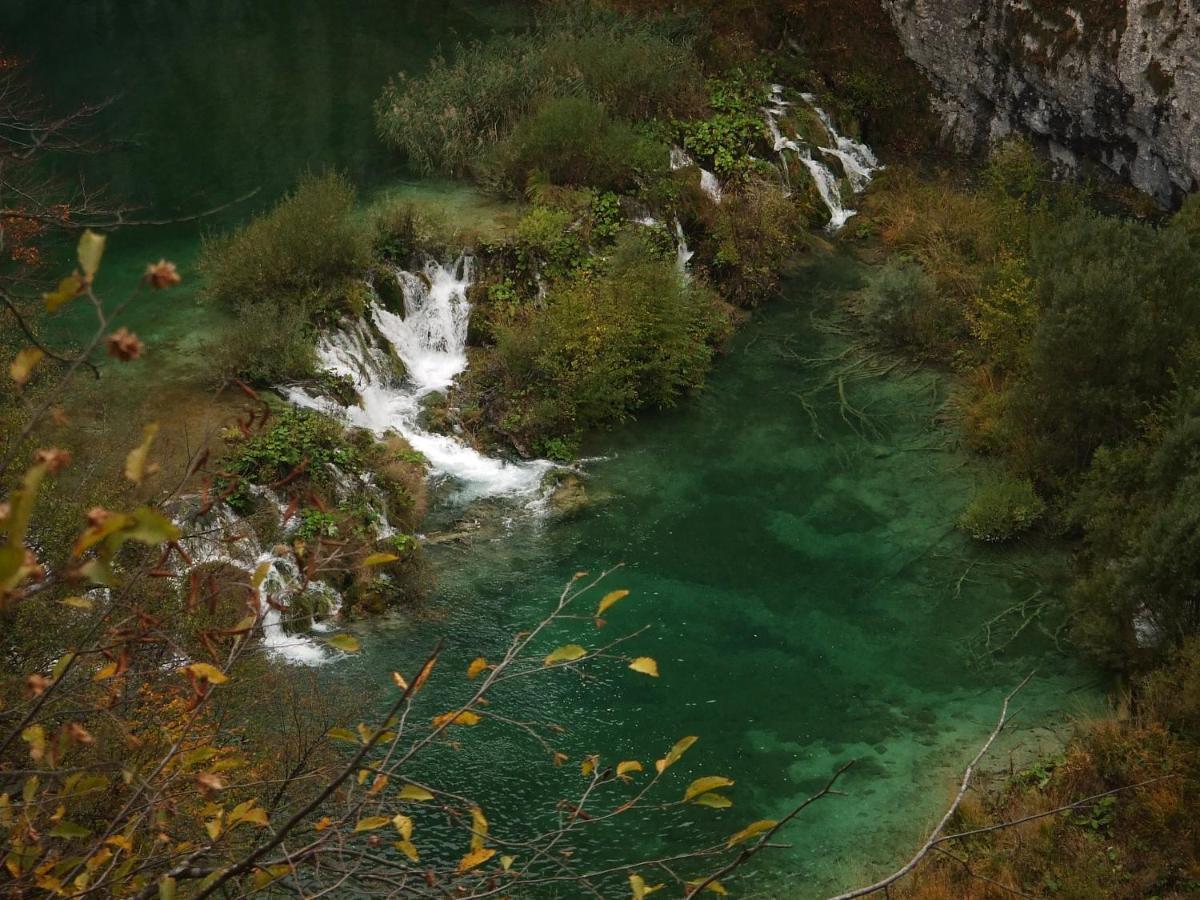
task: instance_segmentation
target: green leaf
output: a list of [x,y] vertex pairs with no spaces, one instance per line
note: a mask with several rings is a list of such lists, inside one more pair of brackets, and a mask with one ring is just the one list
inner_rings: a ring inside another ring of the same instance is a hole
[[332,739],[355,744],[360,743],[358,736],[352,731],[343,727],[333,727],[326,734]]
[[347,634],[339,634],[330,638],[325,642],[330,646],[340,651],[347,653],[356,653],[360,651],[361,645],[357,638]]
[[76,824],[65,821],[61,821],[48,833],[53,837],[71,839],[86,838],[92,833],[90,829],[84,827]]
[[371,554],[364,559],[362,563],[362,567],[371,567],[388,564],[399,560],[399,556],[391,553],[380,552]]
[[92,280],[99,269],[103,255],[106,241],[106,237],[88,229],[81,235],[77,249],[78,259],[81,271],[88,280]]

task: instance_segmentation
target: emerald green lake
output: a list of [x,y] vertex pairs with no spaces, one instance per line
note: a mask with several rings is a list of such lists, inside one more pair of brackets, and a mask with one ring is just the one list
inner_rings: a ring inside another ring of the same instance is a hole
[[[589,862],[607,862],[706,845],[759,818],[777,818],[823,783],[842,761],[858,759],[837,796],[809,810],[786,835],[793,848],[765,858],[742,895],[809,898],[868,879],[895,866],[949,801],[957,774],[994,723],[1002,696],[1033,669],[1038,673],[1020,702],[1022,725],[994,756],[1002,764],[1050,740],[1069,716],[1093,711],[1101,696],[1098,678],[1033,628],[992,665],[974,666],[965,648],[988,619],[1039,590],[1053,592],[1066,562],[1050,548],[1030,544],[1003,550],[972,545],[953,525],[981,474],[937,421],[948,383],[935,373],[896,370],[881,378],[846,380],[847,398],[870,417],[870,430],[843,416],[833,375],[845,361],[806,365],[800,357],[838,357],[849,339],[816,327],[863,279],[865,268],[843,252],[813,258],[790,279],[784,297],[756,313],[717,364],[708,390],[679,407],[593,439],[583,470],[591,504],[569,521],[497,504],[436,510],[434,521],[470,531],[468,539],[428,549],[438,584],[423,609],[358,626],[365,651],[319,671],[360,698],[353,720],[369,716],[385,698],[392,670],[411,672],[439,638],[447,638],[446,683],[459,690],[470,658],[496,655],[511,634],[537,620],[573,572],[624,565],[608,585],[632,590],[602,631],[578,622],[546,643],[595,643],[649,625],[630,649],[658,660],[662,677],[650,680],[613,665],[586,683],[567,673],[510,684],[493,702],[511,718],[560,722],[568,731],[557,743],[572,763],[558,769],[529,737],[486,722],[428,761],[443,788],[480,797],[496,831],[554,812],[554,802],[581,789],[577,762],[587,753],[649,763],[685,734],[701,737],[668,779],[672,793],[702,774],[733,777],[733,808],[652,816],[600,836]],[[276,198],[304,169],[338,166],[369,191],[391,187],[441,202],[463,217],[492,215],[486,201],[457,186],[413,182],[375,142],[369,107],[388,75],[421,69],[438,45],[514,25],[523,14],[505,4],[310,0],[303,2],[13,2],[0,11],[0,29],[15,50],[36,55],[45,88],[58,105],[120,93],[106,128],[137,145],[90,161],[90,173],[160,217],[195,211],[261,188],[253,200],[208,222],[123,231],[113,237],[104,275],[114,292],[135,282],[145,262],[166,255],[180,263],[189,285],[133,315],[132,324],[181,382],[195,376],[218,313],[200,304],[193,264],[203,229],[228,225]],[[435,684],[421,709],[433,716],[456,694]],[[69,336],[80,324],[67,318],[56,333]],[[446,855],[462,855],[460,832]]]

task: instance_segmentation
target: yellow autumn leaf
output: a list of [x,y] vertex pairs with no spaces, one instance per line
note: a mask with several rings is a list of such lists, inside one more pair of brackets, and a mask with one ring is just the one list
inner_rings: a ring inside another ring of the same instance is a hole
[[[720,895],[727,895],[728,891],[719,881],[712,881],[704,886],[703,891],[714,893]],[[688,890],[689,896],[697,891],[698,887],[704,882],[700,881],[685,882]]]
[[257,890],[261,890],[291,872],[290,866],[281,863],[263,868],[256,868],[251,877],[251,886]]
[[606,594],[601,600],[594,617],[598,618],[606,611],[616,603],[630,595],[630,590],[616,590]]
[[148,468],[147,463],[148,456],[151,446],[159,428],[158,423],[150,423],[143,427],[143,441],[126,455],[124,474],[126,479],[136,484],[140,484],[147,473]]
[[642,900],[647,896],[663,888],[665,885],[661,883],[653,886],[648,886],[643,877],[635,873],[629,876],[629,882],[631,887],[633,900]]
[[84,275],[89,281],[93,279],[99,268],[104,251],[106,241],[106,237],[88,229],[81,235],[77,248],[77,253],[80,269]]
[[62,279],[55,290],[42,295],[47,312],[54,313],[62,306],[79,296],[84,287],[84,283],[76,273]]
[[371,554],[364,559],[362,563],[362,567],[373,567],[398,561],[399,557],[395,554],[383,552]]
[[402,814],[397,814],[390,820],[405,841],[411,840],[413,828],[413,822],[411,818]]
[[497,851],[489,848],[482,848],[473,850],[464,856],[460,861],[456,871],[460,874],[463,874],[483,864],[493,857]]
[[354,831],[356,833],[373,830],[377,829],[389,824],[392,820],[385,816],[374,816],[367,817],[358,821],[355,826]]
[[434,799],[434,795],[427,790],[418,786],[410,784],[406,784],[398,793],[398,799],[402,801],[425,802],[430,801]]
[[691,783],[685,792],[683,800],[690,801],[695,797],[713,790],[724,787],[732,786],[735,781],[723,776],[708,776],[697,779]]
[[551,652],[545,659],[544,663],[546,666],[575,661],[584,657],[587,655],[587,650],[581,646],[576,644],[568,644],[560,647]]
[[620,777],[624,777],[631,773],[644,771],[643,765],[639,761],[633,760],[628,761],[619,762],[616,768],[616,774]]
[[201,662],[197,662],[184,667],[183,671],[190,673],[195,678],[200,679],[208,682],[212,684],[221,684],[225,683],[229,680],[227,676],[216,667],[210,664]]
[[357,653],[361,648],[360,642],[353,636],[346,634],[339,634],[328,639],[326,643],[332,647],[345,653]]
[[332,819],[328,816],[324,816],[316,822],[313,825],[314,830],[320,832],[325,830],[332,826]]
[[704,793],[694,798],[690,802],[696,805],[719,809],[728,808],[733,805],[731,800],[724,796],[716,793]]
[[72,608],[89,611],[94,608],[94,601],[88,598],[77,596],[65,597],[60,601],[62,604]]
[[407,682],[400,673],[394,671],[392,674],[392,678],[397,687],[401,690],[407,690],[408,686]]
[[480,657],[473,660],[468,667],[467,672],[468,679],[473,680],[481,673],[488,668],[487,659]]
[[104,666],[94,674],[93,681],[98,682],[114,677],[117,673],[118,665],[115,661]]
[[747,840],[772,829],[779,823],[775,820],[759,820],[749,825],[729,838],[726,847],[732,847]]
[[581,763],[581,774],[585,777],[592,775],[598,762],[598,757],[594,755],[588,755]]
[[27,383],[35,366],[41,361],[45,354],[41,349],[34,347],[29,347],[21,350],[17,353],[10,365],[9,372],[12,379],[19,387]]
[[440,728],[445,725],[461,725],[472,726],[476,725],[481,721],[481,717],[477,714],[468,710],[462,711],[455,711],[444,713],[433,718],[432,723],[434,728]]
[[656,761],[656,769],[660,774],[667,768],[679,760],[682,756],[698,739],[696,736],[688,736],[677,742],[671,749],[665,757]]
[[628,668],[636,672],[653,677],[659,677],[657,662],[653,658],[647,657],[640,657],[633,660],[630,664]]
[[411,862],[415,863],[419,862],[419,854],[417,849],[413,843],[409,840],[402,840],[394,843],[395,848],[403,853]]
[[489,824],[482,810],[478,806],[471,809],[472,821],[472,835],[470,845],[471,850],[476,851],[483,848],[488,832]]

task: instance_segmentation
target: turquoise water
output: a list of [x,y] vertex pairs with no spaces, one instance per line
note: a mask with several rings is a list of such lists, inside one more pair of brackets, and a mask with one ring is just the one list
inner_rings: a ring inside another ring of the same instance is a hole
[[[651,763],[682,735],[701,737],[667,781],[673,798],[696,776],[721,773],[735,779],[734,808],[655,817],[602,837],[589,858],[597,863],[706,845],[759,818],[776,818],[817,789],[843,761],[859,760],[841,784],[846,793],[808,811],[788,835],[794,847],[764,863],[757,888],[769,896],[809,897],[880,874],[902,858],[948,801],[960,771],[994,723],[1002,696],[1033,669],[1039,674],[1021,698],[1023,728],[993,757],[998,766],[1037,747],[1068,714],[1094,710],[1098,687],[1092,675],[1059,653],[1034,629],[992,665],[974,666],[966,649],[983,621],[1040,589],[1053,591],[1063,561],[1035,544],[999,552],[974,545],[952,526],[980,472],[951,446],[951,435],[934,423],[946,388],[938,376],[920,371],[844,382],[847,400],[870,416],[870,432],[843,419],[835,386],[817,390],[845,361],[811,366],[796,357],[837,356],[847,341],[813,326],[846,291],[858,288],[862,268],[843,254],[817,260],[796,275],[783,299],[763,310],[741,333],[701,397],[595,441],[586,471],[592,505],[565,523],[514,513],[506,524],[490,510],[468,510],[465,519],[486,523],[467,544],[432,548],[439,585],[424,614],[364,627],[364,658],[343,664],[332,677],[383,686],[393,668],[411,672],[439,636],[448,641],[445,682],[466,689],[461,673],[477,654],[495,658],[508,635],[536,621],[576,569],[598,572],[622,562],[609,585],[633,590],[599,633],[589,623],[570,623],[538,650],[575,640],[588,646],[649,625],[628,652],[657,658],[662,677],[649,680],[614,664],[588,683],[559,672],[496,696],[493,709],[520,720],[561,722],[570,732],[556,744],[573,762],[557,770],[530,739],[489,722],[461,736],[463,749],[439,759],[430,777],[483,800],[494,823],[522,819],[580,788],[578,761],[587,753]],[[450,691],[427,700],[430,716],[461,694]],[[795,395],[810,395],[820,436]]]
[[[513,718],[561,722],[569,731],[555,742],[573,761],[558,769],[529,738],[487,723],[464,735],[461,751],[443,750],[427,764],[440,785],[480,797],[497,831],[553,813],[553,803],[579,789],[578,760],[586,753],[649,763],[684,734],[701,736],[668,781],[673,793],[701,774],[734,777],[734,808],[655,816],[599,837],[588,858],[597,862],[709,844],[759,817],[779,817],[848,758],[859,760],[836,797],[807,812],[788,835],[793,847],[763,863],[756,892],[771,897],[810,897],[866,879],[894,865],[948,800],[955,775],[993,724],[1001,696],[1030,671],[1039,673],[1021,699],[1023,729],[997,751],[997,762],[1029,752],[1070,714],[1085,713],[1098,701],[1097,681],[1033,628],[994,665],[974,667],[964,648],[987,619],[1038,590],[1053,591],[1063,560],[1036,544],[1000,551],[971,545],[952,525],[979,474],[936,421],[946,385],[932,373],[894,371],[880,379],[844,378],[846,397],[869,421],[842,414],[833,375],[853,358],[813,366],[800,357],[837,357],[848,340],[814,325],[861,282],[862,267],[837,253],[814,261],[740,333],[700,398],[594,440],[586,470],[589,509],[566,522],[494,506],[440,511],[435,520],[472,531],[470,539],[429,548],[439,584],[424,608],[361,626],[365,653],[324,670],[324,676],[360,692],[364,719],[381,699],[393,668],[410,673],[437,638],[446,636],[445,681],[430,686],[423,713],[445,710],[473,656],[495,656],[511,633],[536,621],[573,571],[625,564],[609,581],[634,593],[611,613],[605,631],[577,622],[541,647],[573,641],[588,644],[649,625],[631,651],[658,658],[662,677],[653,681],[614,665],[586,683],[565,673],[508,687],[495,704]],[[39,76],[57,103],[120,93],[107,127],[136,146],[89,161],[89,172],[157,217],[195,211],[261,188],[253,200],[204,223],[119,232],[113,239],[100,287],[119,296],[160,255],[177,260],[188,284],[134,311],[130,324],[151,343],[147,359],[185,391],[203,371],[203,349],[221,315],[200,303],[193,266],[202,230],[234,223],[279,196],[305,168],[340,167],[367,190],[402,190],[468,218],[493,219],[505,213],[462,187],[414,180],[395,167],[374,141],[368,106],[389,74],[422,67],[439,44],[511,25],[520,14],[505,4],[308,0],[304,2],[14,2],[0,8],[0,31],[16,50],[37,54]],[[67,317],[55,334],[72,336],[82,324]],[[809,397],[815,423],[797,395]]]

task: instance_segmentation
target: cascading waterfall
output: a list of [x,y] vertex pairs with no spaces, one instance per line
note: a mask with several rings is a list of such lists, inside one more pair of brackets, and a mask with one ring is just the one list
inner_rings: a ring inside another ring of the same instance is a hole
[[[367,311],[374,328],[363,321],[350,322],[323,337],[318,346],[319,363],[331,373],[353,379],[362,401],[346,408],[324,397],[315,397],[299,387],[284,388],[286,396],[297,405],[329,413],[381,436],[391,430],[399,433],[428,460],[435,479],[452,481],[461,501],[490,496],[527,496],[537,493],[552,463],[541,461],[514,463],[486,456],[453,437],[430,432],[419,424],[423,400],[433,393],[446,390],[467,367],[466,343],[470,309],[466,293],[471,283],[472,259],[465,255],[449,266],[429,260],[420,274],[396,269],[394,275],[404,296],[404,316],[389,311],[376,298]],[[404,364],[405,377],[398,377],[390,359],[393,353]]]
[[[342,597],[335,588],[319,580],[306,583],[294,557],[289,553],[265,549],[250,526],[225,505],[219,505],[209,513],[215,527],[200,528],[184,542],[194,566],[226,564],[247,572],[256,572],[262,567],[265,574],[259,592],[279,604],[287,604],[301,593],[312,595],[320,601],[328,618],[336,616],[342,605]],[[313,666],[322,664],[335,658],[340,654],[306,635],[289,632],[280,609],[264,601],[260,625],[262,644],[268,654],[294,664]],[[255,494],[275,506],[282,518],[285,506],[274,492],[264,488],[254,488]],[[325,621],[312,623],[312,631],[325,631],[329,626]]]
[[672,171],[690,167],[698,168],[701,176],[700,187],[715,203],[720,204],[723,196],[720,180],[714,173],[699,166],[695,160],[682,148],[675,146],[671,148],[670,163]]
[[[790,189],[788,154],[794,154],[811,175],[819,194],[830,213],[829,232],[839,231],[857,211],[846,205],[840,178],[829,166],[815,156],[810,148],[796,137],[787,137],[782,133],[781,122],[795,104],[785,99],[783,85],[772,85],[767,104],[763,109],[765,121],[773,140],[774,150],[780,157],[783,176]],[[850,191],[857,193],[865,189],[881,166],[873,152],[865,145],[839,134],[827,112],[816,105],[814,95],[805,93],[800,95],[817,116],[834,147],[819,146],[818,151],[840,160]]]

